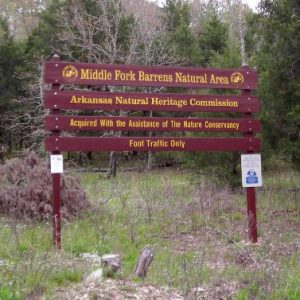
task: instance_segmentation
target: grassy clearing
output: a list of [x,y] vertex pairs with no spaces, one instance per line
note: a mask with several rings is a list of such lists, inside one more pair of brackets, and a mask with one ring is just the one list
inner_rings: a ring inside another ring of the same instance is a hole
[[131,279],[139,252],[145,245],[151,245],[155,253],[155,258],[150,268],[146,283],[158,285],[167,285],[180,289],[185,295],[189,294],[196,288],[202,287],[207,298],[230,297],[237,299],[299,299],[300,295],[299,239],[300,235],[299,206],[300,194],[297,190],[300,180],[299,174],[290,171],[268,173],[265,177],[265,188],[258,190],[257,202],[258,212],[259,245],[247,245],[247,229],[245,195],[243,191],[233,192],[210,178],[178,170],[166,170],[147,173],[120,173],[117,178],[109,180],[94,174],[82,174],[82,183],[93,205],[93,209],[74,220],[63,222],[62,243],[62,252],[56,253],[52,248],[52,233],[51,224],[16,222],[2,217],[0,227],[0,299],[22,299],[26,295],[32,298],[44,294],[50,298],[55,288],[73,284],[82,281],[84,274],[94,269],[95,265],[88,263],[81,258],[81,254],[87,252],[102,255],[108,253],[119,253],[122,258],[122,277]]

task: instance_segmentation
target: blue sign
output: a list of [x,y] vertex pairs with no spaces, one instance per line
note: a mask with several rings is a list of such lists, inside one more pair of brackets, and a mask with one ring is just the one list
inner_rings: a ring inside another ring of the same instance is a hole
[[255,171],[251,169],[251,170],[248,171],[246,177],[246,183],[249,184],[254,184],[258,183],[258,177]]

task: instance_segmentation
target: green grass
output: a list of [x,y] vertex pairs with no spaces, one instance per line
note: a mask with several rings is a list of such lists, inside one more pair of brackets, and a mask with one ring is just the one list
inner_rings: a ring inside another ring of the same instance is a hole
[[81,281],[83,277],[83,272],[79,270],[69,269],[63,269],[59,271],[54,273],[50,276],[49,277],[49,282],[53,284],[53,286],[60,286],[66,283],[72,283]]
[[272,291],[270,295],[270,298],[275,299],[282,299],[284,298],[290,300],[296,300],[300,299],[300,276],[299,259],[299,255],[295,256],[290,257],[292,258],[287,259],[285,265],[284,263],[283,268],[281,272],[282,274],[282,280],[277,288]]
[[155,254],[155,259],[153,263],[153,266],[150,270],[148,276],[148,281],[158,285],[163,283],[169,286],[175,287],[182,290],[186,295],[190,291],[192,287],[202,286],[203,284],[208,282],[211,276],[212,271],[206,266],[202,264],[201,258],[198,252],[175,253],[171,251],[166,247],[158,250]]
[[0,299],[3,300],[17,300],[21,299],[20,295],[19,295],[18,291],[15,290],[13,286],[4,286],[0,284]]
[[[187,171],[168,170],[147,173],[119,173],[115,179],[106,179],[96,174],[82,174],[82,183],[94,208],[90,211],[72,220],[64,221],[62,225],[62,250],[58,253],[52,248],[52,223],[35,223],[10,220],[3,217],[0,221],[0,261],[3,261],[0,270],[0,299],[21,299],[27,295],[45,295],[51,298],[51,294],[55,288],[80,282],[86,272],[90,272],[96,267],[81,260],[80,255],[86,252],[99,254],[118,253],[122,259],[122,277],[132,278],[139,252],[145,245],[152,245],[155,255],[146,279],[146,283],[158,285],[172,286],[187,294],[194,288],[200,286],[212,287],[222,281],[239,283],[234,299],[299,299],[300,274],[299,259],[299,251],[295,244],[299,237],[299,202],[295,197],[293,189],[297,186],[298,174],[291,170],[268,172],[264,178],[266,189],[257,189],[258,229],[262,243],[257,246],[244,245],[247,240],[246,197],[241,189],[235,192],[220,187],[210,178],[199,176]],[[258,265],[247,263],[242,266],[238,259],[248,252]],[[279,192],[273,192],[279,187]]]
[[294,189],[299,189],[300,176],[299,172],[298,172],[294,170],[285,163],[284,165],[280,165],[277,169],[272,168],[272,167],[268,169],[264,176],[263,182],[265,187],[268,188],[289,190]]

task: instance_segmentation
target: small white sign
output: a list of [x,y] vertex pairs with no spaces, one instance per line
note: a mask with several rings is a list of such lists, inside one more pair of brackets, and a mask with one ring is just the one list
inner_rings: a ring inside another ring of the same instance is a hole
[[63,155],[51,155],[50,157],[51,173],[52,174],[63,173]]
[[258,187],[262,186],[262,182],[261,161],[261,155],[259,154],[242,154],[241,157],[242,180],[242,186],[245,187]]

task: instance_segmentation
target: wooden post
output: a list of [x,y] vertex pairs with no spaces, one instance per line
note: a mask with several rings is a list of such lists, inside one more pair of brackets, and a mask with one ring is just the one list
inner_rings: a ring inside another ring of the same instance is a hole
[[[60,183],[61,179],[61,175],[59,174],[52,174],[53,197],[53,244],[56,249],[61,249],[61,212],[60,214],[61,208],[61,185]],[[60,133],[60,131],[57,127],[57,129],[53,130],[51,136],[59,137]],[[59,84],[52,84],[52,90],[54,93],[59,90],[60,86]],[[60,110],[58,109],[52,109],[51,115],[58,116],[60,115]],[[59,61],[60,59],[58,55],[54,55],[51,60],[54,61]],[[52,154],[60,154],[60,152],[58,151],[53,151]]]
[[135,275],[143,279],[147,276],[148,269],[152,261],[154,256],[153,254],[153,250],[147,245],[140,253],[136,267],[135,271]]
[[248,187],[247,190],[247,206],[248,226],[248,230],[249,240],[253,243],[257,243],[257,230],[256,211],[256,197],[255,188],[253,187]]
[[[257,243],[257,231],[256,210],[256,199],[255,188],[253,187],[248,187],[246,188],[247,200],[247,206],[248,228],[248,234],[250,242],[255,243]],[[250,110],[246,113],[244,113],[244,118],[248,120],[249,120],[250,123],[253,119],[252,116],[252,111]],[[242,91],[242,95],[250,96],[251,95],[251,91],[246,89]],[[253,133],[250,131],[249,133],[245,133],[244,136],[253,137]],[[246,70],[250,68],[249,67],[248,65],[244,65],[243,64],[242,69]],[[253,148],[250,146],[249,150],[245,153],[253,153]],[[249,96],[249,101],[251,101],[251,99]]]

